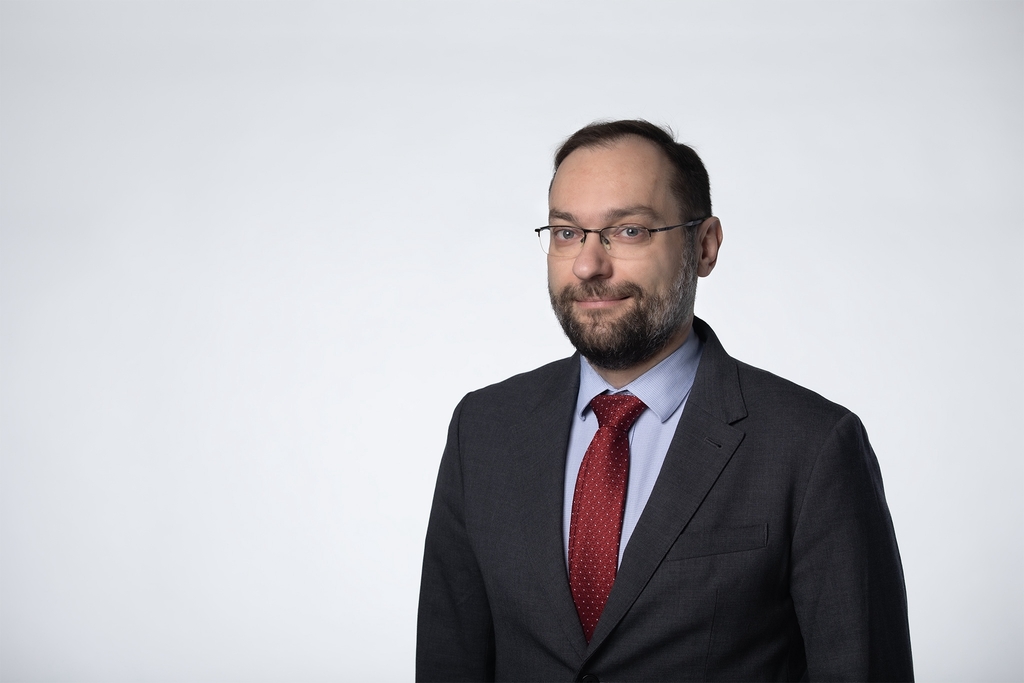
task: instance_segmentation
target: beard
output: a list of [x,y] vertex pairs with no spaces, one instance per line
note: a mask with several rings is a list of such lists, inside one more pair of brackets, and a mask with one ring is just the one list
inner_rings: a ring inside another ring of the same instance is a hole
[[[668,291],[660,294],[646,290],[635,283],[627,281],[612,286],[601,280],[586,281],[565,287],[559,292],[549,291],[552,307],[565,334],[574,347],[595,366],[610,370],[621,370],[643,363],[662,350],[692,314],[697,282],[696,271],[696,255],[688,248],[680,271]],[[589,298],[619,298],[632,297],[632,307],[616,317],[603,310],[583,311],[574,310],[574,301]]]

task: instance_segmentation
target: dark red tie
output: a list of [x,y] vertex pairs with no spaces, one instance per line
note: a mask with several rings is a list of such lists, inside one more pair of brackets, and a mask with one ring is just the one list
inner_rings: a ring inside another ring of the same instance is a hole
[[646,407],[638,397],[621,395],[600,395],[593,398],[590,405],[598,420],[599,428],[586,452],[577,477],[572,507],[569,537],[568,558],[570,587],[586,639],[589,643],[615,580],[629,465],[628,430]]

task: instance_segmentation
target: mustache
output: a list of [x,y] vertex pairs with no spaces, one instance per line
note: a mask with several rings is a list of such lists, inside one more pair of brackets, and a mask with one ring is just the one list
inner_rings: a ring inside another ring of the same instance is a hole
[[603,281],[586,281],[581,283],[566,286],[556,295],[556,299],[559,303],[567,305],[575,301],[590,299],[614,299],[631,297],[639,299],[643,297],[644,291],[640,286],[632,282],[624,282],[614,285],[610,285]]

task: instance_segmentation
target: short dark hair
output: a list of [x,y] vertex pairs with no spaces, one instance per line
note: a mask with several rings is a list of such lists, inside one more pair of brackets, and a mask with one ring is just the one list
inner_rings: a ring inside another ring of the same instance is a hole
[[676,142],[671,131],[643,120],[619,120],[607,122],[594,122],[573,133],[557,150],[554,160],[555,173],[568,155],[580,148],[607,146],[625,137],[635,136],[648,140],[657,146],[669,159],[676,171],[671,186],[682,212],[682,220],[687,221],[712,216],[709,178],[705,166],[696,152],[689,146]]

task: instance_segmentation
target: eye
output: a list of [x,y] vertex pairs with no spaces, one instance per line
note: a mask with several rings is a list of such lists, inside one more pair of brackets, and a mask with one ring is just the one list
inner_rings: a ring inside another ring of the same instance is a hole
[[552,239],[558,242],[570,242],[581,238],[581,233],[576,229],[569,227],[553,227],[551,229]]
[[640,242],[645,240],[648,234],[647,229],[642,226],[630,225],[616,227],[610,231],[609,239],[621,242]]

